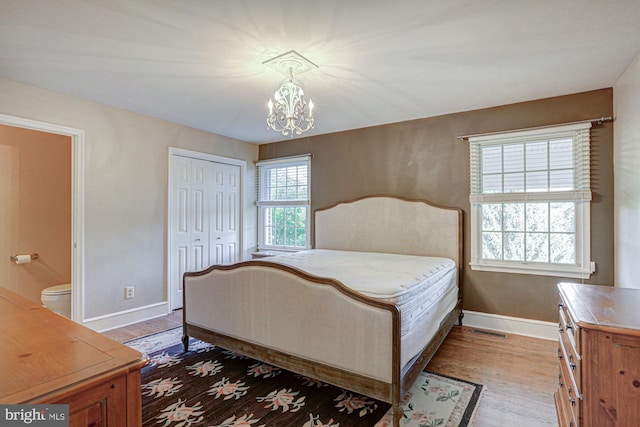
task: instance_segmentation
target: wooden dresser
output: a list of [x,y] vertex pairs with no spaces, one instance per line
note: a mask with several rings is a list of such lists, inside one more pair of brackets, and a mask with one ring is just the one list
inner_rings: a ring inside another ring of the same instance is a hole
[[559,338],[558,353],[560,369],[558,389],[554,396],[560,427],[623,427],[640,426],[640,290],[569,283],[562,283],[558,285],[560,295],[559,310]]
[[140,370],[147,362],[139,352],[130,348],[31,302],[4,288],[0,289],[0,404],[69,404],[69,426],[141,426],[141,397]]

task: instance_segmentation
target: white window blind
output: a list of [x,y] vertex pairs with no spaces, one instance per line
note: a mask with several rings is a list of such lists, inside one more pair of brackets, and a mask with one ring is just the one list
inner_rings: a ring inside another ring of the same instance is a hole
[[310,155],[297,157],[269,160],[257,162],[258,174],[258,188],[257,203],[259,210],[259,244],[259,249],[292,250],[305,249],[309,247],[310,171]]
[[590,252],[590,123],[475,137],[470,137],[470,190],[472,238],[472,269],[515,272],[570,277],[587,277],[591,271]]

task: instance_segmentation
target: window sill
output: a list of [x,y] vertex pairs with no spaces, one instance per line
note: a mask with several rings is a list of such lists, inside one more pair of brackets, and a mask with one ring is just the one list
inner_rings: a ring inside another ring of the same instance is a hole
[[257,251],[250,254],[252,255],[252,259],[259,259],[269,257],[270,257],[280,254],[273,251]]
[[471,269],[475,271],[484,271],[521,274],[549,276],[556,277],[561,277],[579,279],[589,279],[591,274],[595,272],[595,262],[590,262],[590,269],[582,269],[575,267],[564,267],[548,265],[549,266],[543,266],[536,264],[526,264],[508,265],[500,264],[500,265],[484,263],[469,263]]
[[256,251],[252,253],[252,258],[255,259],[284,254],[294,253],[308,249],[305,248],[295,250],[289,249],[262,248],[262,249]]

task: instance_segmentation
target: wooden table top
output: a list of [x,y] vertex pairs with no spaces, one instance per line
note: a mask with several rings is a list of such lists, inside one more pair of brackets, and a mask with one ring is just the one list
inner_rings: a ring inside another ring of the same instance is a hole
[[147,363],[141,353],[36,304],[0,286],[0,391],[0,404],[41,402],[63,390],[116,373],[128,372],[139,369]]
[[629,333],[635,335],[640,333],[640,289],[635,289],[574,283],[560,283],[558,286],[579,326],[588,326],[594,329],[614,331],[618,329],[625,329]]

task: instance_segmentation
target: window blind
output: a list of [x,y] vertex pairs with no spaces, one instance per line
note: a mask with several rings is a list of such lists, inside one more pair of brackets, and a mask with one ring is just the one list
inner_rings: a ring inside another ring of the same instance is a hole
[[495,200],[494,194],[500,194],[502,199],[510,194],[522,200],[534,200],[542,197],[537,193],[545,193],[544,199],[591,200],[590,181],[590,123],[555,127],[553,130],[548,129],[474,137],[470,138],[470,201],[477,203]]
[[257,162],[258,184],[258,188],[257,201],[258,205],[270,204],[276,202],[280,205],[290,202],[297,204],[301,201],[308,201],[310,198],[310,175],[309,171],[310,155],[303,156],[261,161]]

